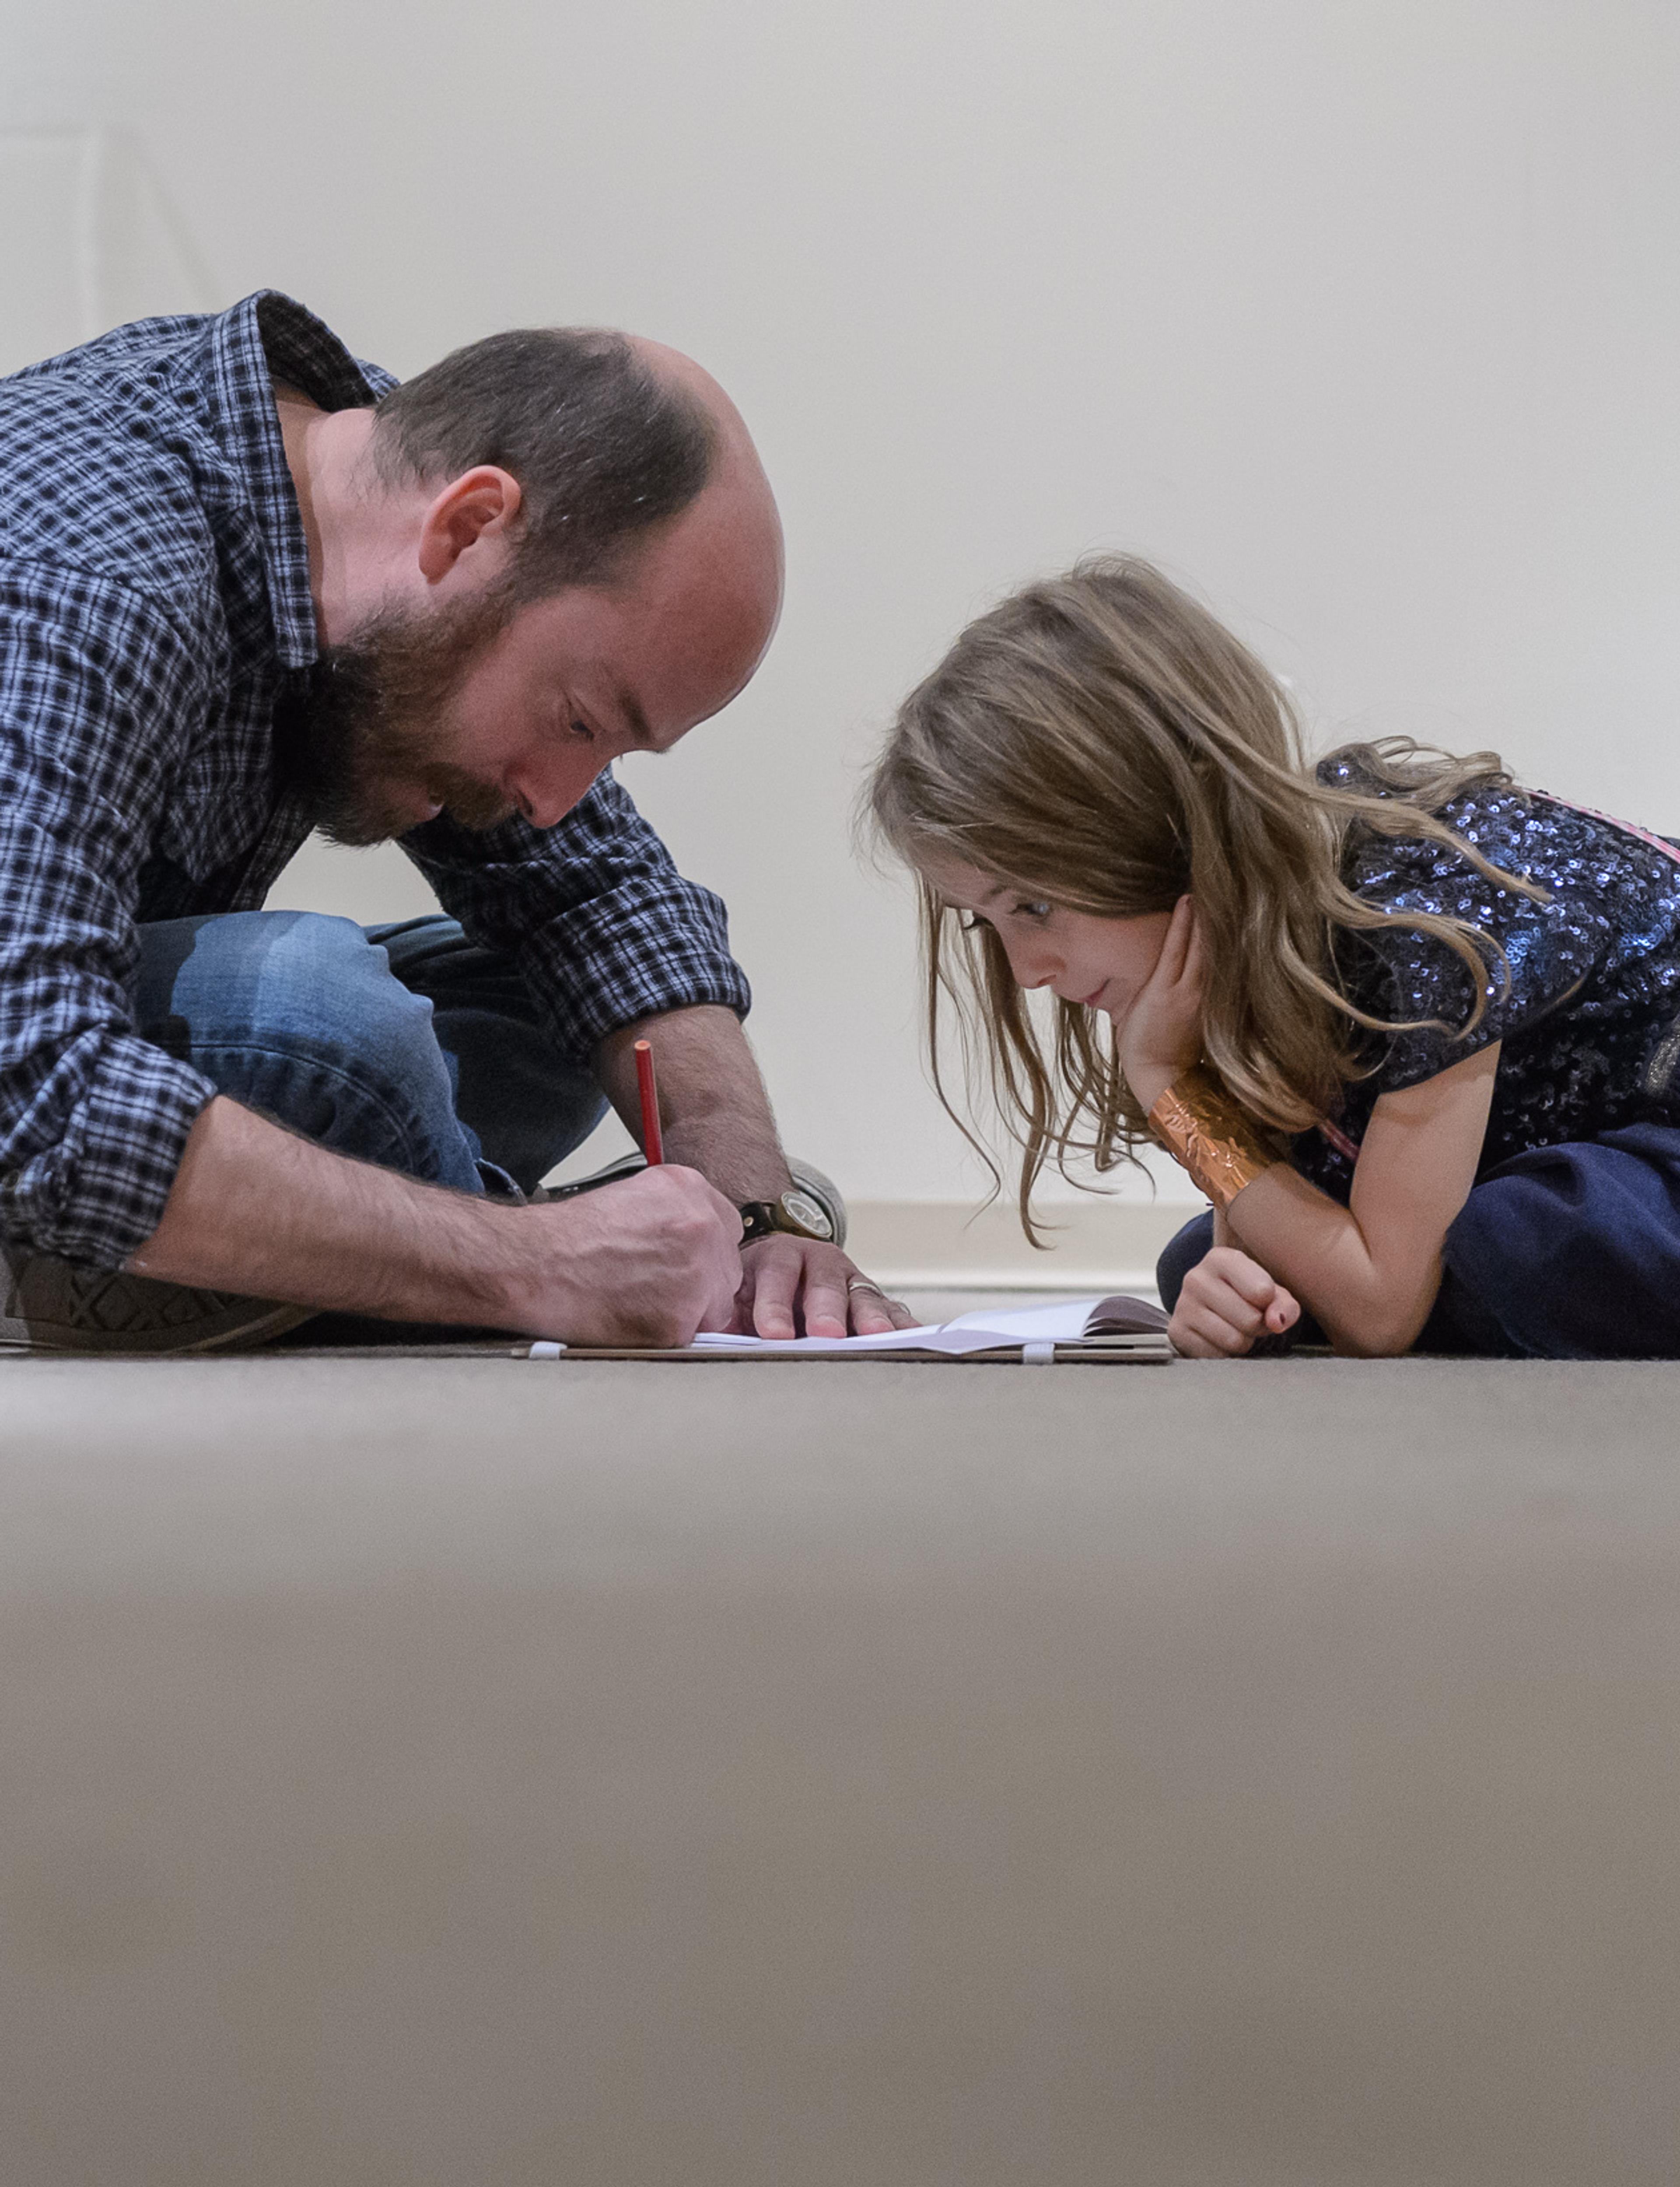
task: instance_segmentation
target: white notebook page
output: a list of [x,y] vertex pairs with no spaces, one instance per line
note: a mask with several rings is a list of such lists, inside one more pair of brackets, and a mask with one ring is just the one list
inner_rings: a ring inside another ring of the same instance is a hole
[[1104,1302],[1094,1296],[1022,1309],[982,1308],[941,1324],[926,1324],[874,1335],[777,1340],[703,1331],[694,1339],[694,1348],[737,1351],[766,1350],[806,1353],[909,1351],[946,1352],[955,1356],[1029,1342],[1075,1342],[1081,1339],[1095,1309]]

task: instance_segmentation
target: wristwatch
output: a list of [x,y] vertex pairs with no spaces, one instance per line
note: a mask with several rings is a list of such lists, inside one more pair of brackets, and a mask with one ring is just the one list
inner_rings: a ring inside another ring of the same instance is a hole
[[778,1232],[828,1243],[834,1240],[834,1225],[823,1206],[809,1194],[796,1188],[783,1192],[776,1200],[743,1203],[739,1210],[743,1222],[742,1244],[755,1242]]

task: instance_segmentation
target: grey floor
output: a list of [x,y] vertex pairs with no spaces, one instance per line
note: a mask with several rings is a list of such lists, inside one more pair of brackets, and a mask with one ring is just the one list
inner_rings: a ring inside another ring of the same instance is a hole
[[1224,1366],[661,1365],[270,1357],[217,1362],[0,1364],[0,2141],[8,2180],[104,2187],[579,2184],[582,2187],[1438,2186],[1673,2181],[1680,2148],[1680,1369],[1305,1361]]

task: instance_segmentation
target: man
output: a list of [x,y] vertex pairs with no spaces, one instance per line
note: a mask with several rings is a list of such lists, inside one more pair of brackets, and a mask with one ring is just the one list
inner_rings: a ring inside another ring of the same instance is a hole
[[[794,1200],[768,1103],[739,1023],[750,999],[716,897],[685,882],[607,770],[626,751],[666,749],[737,695],[766,651],[780,610],[782,546],[775,506],[744,426],[721,389],[688,358],[615,334],[555,330],[492,336],[398,388],[290,299],[266,292],[214,318],[144,321],[0,383],[0,1215],[13,1335],[62,1348],[122,1340],[167,1348],[258,1337],[314,1309],[503,1328],[576,1341],[683,1343],[701,1327],[872,1331],[902,1318]],[[258,908],[276,875],[314,825],[346,843],[399,838],[452,914],[383,930]],[[532,1203],[537,1180],[613,1104],[632,1122],[637,1037],[657,1051],[667,1164],[576,1197]]]

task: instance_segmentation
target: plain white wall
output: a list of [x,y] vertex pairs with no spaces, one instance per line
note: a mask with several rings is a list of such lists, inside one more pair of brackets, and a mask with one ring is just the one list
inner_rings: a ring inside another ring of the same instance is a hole
[[[1531,779],[1680,833],[1675,694],[1680,689],[1680,13],[1669,0],[963,0],[432,5],[59,0],[51,20],[8,0],[0,127],[122,127],[224,301],[267,283],[301,295],[362,351],[403,373],[491,329],[541,321],[620,323],[691,349],[731,388],[756,430],[788,520],[790,593],[777,647],[749,693],[668,759],[631,764],[626,779],[689,872],[722,890],[759,998],[751,1025],[789,1138],[865,1197],[961,1197],[975,1176],[921,1079],[907,900],[854,863],[846,822],[861,768],[898,697],[968,616],[1013,582],[1099,546],[1143,549],[1191,580],[1295,683],[1318,738],[1406,728],[1464,748],[1494,744]],[[397,854],[309,852],[282,885],[285,899],[395,917],[420,901]]]

